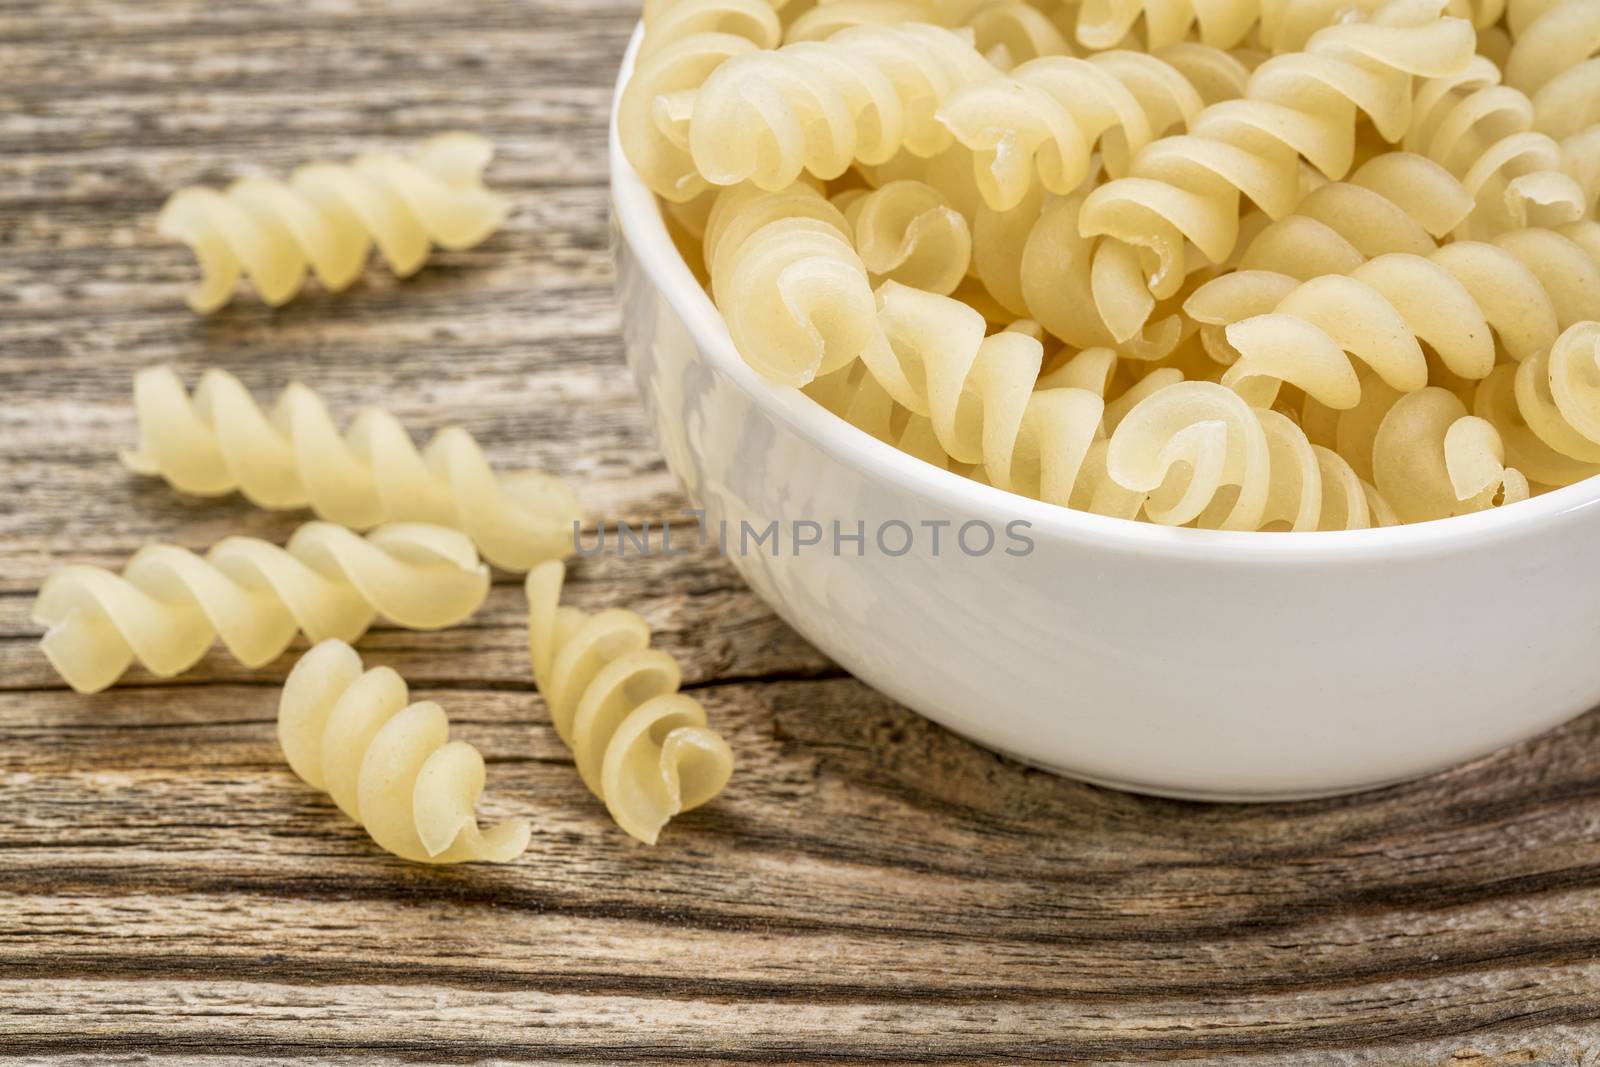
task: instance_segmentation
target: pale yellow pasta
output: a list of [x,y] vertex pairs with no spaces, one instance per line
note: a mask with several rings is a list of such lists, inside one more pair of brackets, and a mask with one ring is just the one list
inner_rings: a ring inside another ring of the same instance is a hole
[[937,117],[974,156],[975,174],[984,199],[991,208],[1002,211],[1017,206],[1037,178],[1050,193],[1067,194],[1076,189],[1090,173],[1092,156],[1097,146],[1111,175],[1125,174],[1131,157],[1153,139],[1194,118],[1205,105],[1198,91],[1176,68],[1151,55],[1121,50],[1096,54],[1087,60],[1061,56],[1040,58],[1023,64],[1008,74],[972,84],[949,96]]
[[1395,252],[1428,255],[1472,213],[1474,202],[1461,183],[1442,166],[1420,155],[1394,151],[1369,160],[1346,181],[1320,184],[1302,198],[1292,214],[1267,222],[1254,234],[1241,242],[1237,265],[1240,269],[1276,271],[1305,280],[1321,274],[1347,273],[1374,256]]
[[932,186],[915,180],[894,181],[851,198],[843,212],[853,228],[855,248],[875,283],[885,277],[913,287],[945,294],[952,293],[966,276],[971,260],[971,234],[965,218]]
[[979,313],[953,299],[888,282],[878,289],[879,321],[889,342],[890,360],[865,359],[866,367],[886,393],[914,416],[924,418],[939,449],[958,464],[979,466],[987,484],[1045,501],[1110,514],[1127,511],[1128,495],[1104,478],[1103,453],[1091,449],[1100,436],[1109,361],[1116,357],[1106,351],[1084,353],[1036,388],[1044,351],[1025,326],[985,336],[986,324]]
[[592,614],[559,602],[565,573],[563,565],[555,561],[535,568],[526,579],[533,674],[559,736],[572,751],[582,780],[604,803],[619,827],[640,841],[653,845],[671,817],[702,805],[722,791],[733,770],[733,755],[726,741],[707,725],[706,711],[698,701],[678,691],[682,673],[676,659],[650,646],[650,630],[644,619],[631,611],[610,609]]
[[301,658],[287,678],[279,701],[277,736],[288,764],[305,783],[329,795],[346,815],[364,827],[379,846],[402,859],[426,863],[509,862],[525,852],[531,829],[525,819],[511,819],[481,831],[474,811],[485,782],[485,763],[477,748],[465,742],[449,740],[449,721],[441,706],[431,701],[410,702],[406,681],[387,666],[365,671],[360,656],[344,641],[329,639],[318,644]]
[[951,459],[941,446],[933,432],[931,419],[924,415],[917,415],[895,401],[860,361],[818,378],[804,387],[804,392],[822,406],[849,424],[908,454],[940,468],[952,468]]
[[[1247,270],[1224,275],[1199,288],[1184,305],[1189,316],[1214,331],[1205,337],[1215,358],[1229,366],[1221,382],[1239,391],[1257,406],[1271,406],[1283,382],[1296,386],[1324,406],[1340,411],[1355,407],[1361,396],[1355,360],[1361,360],[1395,391],[1412,392],[1428,384],[1429,370],[1421,342],[1426,342],[1453,376],[1474,381],[1487,377],[1496,363],[1495,331],[1519,347],[1547,336],[1553,310],[1541,288],[1513,268],[1509,280],[1521,290],[1509,293],[1485,267],[1506,262],[1491,255],[1472,262],[1448,248],[1429,258],[1399,252],[1381,255],[1344,274],[1323,275],[1301,282],[1289,275]],[[1507,296],[1533,299],[1531,307]]]
[[617,123],[619,139],[630,163],[652,191],[670,202],[689,201],[705,192],[708,184],[695,171],[687,143],[686,117],[675,110],[703,84],[712,71],[731,58],[775,46],[783,33],[776,14],[766,0],[670,0],[646,5],[644,12],[645,34],[633,72],[618,102]]
[[727,34],[745,39],[763,48],[775,47],[782,35],[775,7],[769,0],[649,0],[643,6],[641,16],[644,32],[636,61],[642,61],[679,41],[702,34]]
[[1458,17],[1469,19],[1480,32],[1494,27],[1506,14],[1507,0],[1447,0],[1446,13]]
[[1187,249],[1191,244],[1209,261],[1220,264],[1232,254],[1239,235],[1239,197],[1242,193],[1274,219],[1290,213],[1300,198],[1299,160],[1302,156],[1329,178],[1342,178],[1354,165],[1356,113],[1367,113],[1381,137],[1394,142],[1404,135],[1412,119],[1412,77],[1443,77],[1464,69],[1472,59],[1475,35],[1468,21],[1438,17],[1436,0],[1394,0],[1366,21],[1330,26],[1314,34],[1303,52],[1271,57],[1252,73],[1246,98],[1209,106],[1189,124],[1189,133],[1156,140],[1137,155],[1128,176],[1115,179],[1089,193],[1080,212],[1079,229],[1085,237],[1099,238],[1091,264],[1096,309],[1115,341],[1135,336],[1153,311],[1152,299],[1168,298],[1181,287],[1188,270]]
[[872,165],[857,164],[852,171],[869,186],[877,189],[896,181],[919,181],[935,189],[971,225],[982,205],[982,198],[977,186],[971,153],[958,143],[930,157],[919,157],[903,150],[882,164]]
[[787,27],[786,42],[823,40],[844,29],[856,26],[922,22],[971,31],[977,49],[996,67],[1003,70],[1041,56],[1071,54],[1072,49],[1065,35],[1039,7],[1019,0],[831,0],[813,8]]
[[1563,148],[1549,135],[1533,129],[1534,105],[1524,93],[1501,83],[1500,72],[1491,61],[1478,55],[1460,75],[1426,80],[1417,87],[1415,121],[1403,141],[1405,147],[1435,159],[1460,178],[1476,204],[1471,217],[1460,226],[1461,237],[1483,237],[1532,224],[1556,225],[1581,219],[1587,209],[1588,193],[1575,178],[1564,172]]
[[1003,212],[981,209],[974,226],[974,269],[997,300],[1013,314],[1024,315],[1042,324],[1050,333],[1076,348],[1115,346],[1122,354],[1141,359],[1159,359],[1174,351],[1187,329],[1178,313],[1182,289],[1163,302],[1151,298],[1151,311],[1137,331],[1117,342],[1096,307],[1096,291],[1108,282],[1093,272],[1094,242],[1078,231],[1084,196],[1054,197],[1036,185],[1016,208]]
[[1550,348],[1536,353],[1515,366],[1502,366],[1478,386],[1473,413],[1493,423],[1504,441],[1508,462],[1539,484],[1561,486],[1600,474],[1600,323],[1585,320],[1568,327]]
[[219,638],[232,656],[248,667],[259,667],[278,657],[301,630],[313,642],[331,638],[354,641],[380,616],[407,629],[430,630],[457,624],[475,612],[487,594],[490,578],[468,538],[457,531],[421,524],[391,524],[362,536],[330,523],[312,522],[299,527],[285,547],[248,537],[230,537],[216,544],[204,557],[174,545],[149,545],[136,553],[119,574],[95,566],[69,565],[48,576],[34,604],[33,620],[49,628],[40,645],[67,684],[85,694],[109,687],[136,661],[161,678],[190,669]]
[[1134,512],[1156,523],[1236,530],[1335,530],[1394,524],[1395,516],[1387,502],[1334,451],[1312,443],[1293,420],[1276,411],[1254,408],[1225,387],[1212,382],[1182,381],[1140,391],[1138,400],[1111,430],[1107,463],[1111,479],[1136,495]]
[[573,526],[582,517],[574,493],[556,478],[530,470],[497,477],[470,434],[454,427],[441,430],[420,453],[398,419],[371,407],[360,412],[342,436],[320,396],[302,384],[290,383],[269,413],[262,411],[236,377],[216,368],[205,371],[191,397],[171,367],[143,369],[135,379],[134,401],[140,429],[140,444],[121,458],[136,473],[161,477],[182,493],[215,497],[237,491],[258,506],[270,509],[310,509],[322,518],[359,531],[390,522],[425,522],[460,530],[471,538],[486,560],[509,570],[524,571],[544,560],[564,557],[571,552]]
[[724,191],[708,219],[704,249],[714,298],[739,353],[761,374],[783,384],[799,386],[847,365],[873,346],[882,344],[868,272],[852,245],[852,229],[842,213],[812,187],[801,184],[779,193],[765,193],[748,186]]
[[[1131,32],[1153,51],[1185,39],[1196,33],[1203,43],[1222,48],[1235,48],[1253,37],[1271,52],[1291,51],[1302,47],[1312,33],[1336,20],[1346,11],[1371,11],[1380,5],[1383,0],[1085,0],[1077,10],[1075,38],[1088,49],[1118,48]],[[1141,16],[1144,34],[1134,33]]]
[[[1342,530],[1435,519],[1499,506],[1600,473],[1600,6],[1595,0],[797,0],[783,12],[783,47],[768,41],[654,101],[655,129],[682,152],[670,219],[703,273],[746,361],[876,439],[954,474],[1062,506],[1141,521],[1229,530]],[[763,0],[680,0],[687,8],[663,24],[768,37]]]
[[1107,458],[1108,476],[1119,485],[1142,496],[1142,514],[1163,525],[1197,525],[1230,530],[1257,530],[1263,523],[1270,485],[1270,453],[1266,433],[1252,408],[1238,394],[1217,383],[1184,381],[1156,390],[1135,405],[1111,433]]
[[1505,451],[1499,435],[1487,420],[1470,415],[1458,397],[1444,389],[1431,386],[1402,396],[1388,410],[1378,427],[1373,446],[1373,464],[1376,487],[1404,522],[1417,522],[1464,514],[1527,498],[1530,490],[1525,475],[1505,465]]
[[188,294],[188,304],[199,313],[213,312],[230,301],[241,276],[246,276],[267,305],[282,305],[300,291],[309,270],[330,292],[344,290],[363,272],[374,243],[395,274],[405,278],[421,268],[435,245],[454,251],[475,246],[499,228],[509,210],[505,199],[483,187],[481,177],[494,152],[489,141],[469,133],[447,133],[424,142],[415,154],[368,153],[347,164],[317,162],[298,167],[286,181],[263,177],[241,178],[221,193],[204,187],[181,188],[168,199],[157,222],[160,235],[190,245],[201,267],[202,281]]
[[918,156],[932,156],[950,145],[950,133],[933,118],[940,104],[959,87],[996,73],[966,38],[942,27],[915,23],[889,26],[863,25],[845,29],[823,41],[800,41],[773,51],[739,55],[718,66],[696,92],[679,94],[668,108],[686,124],[694,168],[704,180],[720,186],[748,181],[766,190],[782,190],[806,172],[826,180],[839,176],[854,162],[883,163],[903,148]]
[[1508,22],[1514,41],[1504,66],[1505,83],[1531,96],[1535,112],[1535,128],[1560,140],[1600,122],[1600,5],[1593,0],[1531,0],[1509,4]]

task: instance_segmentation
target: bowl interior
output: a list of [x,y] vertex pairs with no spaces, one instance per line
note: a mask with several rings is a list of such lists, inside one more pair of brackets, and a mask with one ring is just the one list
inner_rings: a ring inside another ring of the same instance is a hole
[[610,121],[609,139],[613,209],[621,237],[634,249],[649,276],[691,332],[706,360],[759,406],[834,460],[916,491],[949,508],[992,519],[1025,518],[1043,540],[1094,543],[1097,547],[1196,558],[1228,558],[1232,563],[1295,564],[1426,554],[1468,544],[1517,539],[1544,523],[1577,510],[1600,506],[1600,476],[1510,506],[1442,520],[1365,530],[1269,534],[1165,527],[1076,511],[1009,493],[933,466],[904,453],[839,419],[796,389],[768,384],[739,357],[719,312],[679,254],[667,230],[657,199],[628,162],[618,138],[617,104],[633,66],[644,30],[637,26],[620,71]]

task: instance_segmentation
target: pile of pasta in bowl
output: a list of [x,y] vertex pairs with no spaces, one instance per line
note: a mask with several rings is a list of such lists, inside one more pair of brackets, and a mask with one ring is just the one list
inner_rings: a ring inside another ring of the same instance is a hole
[[657,195],[674,241],[716,304],[743,359],[776,385],[797,387],[845,421],[930,463],[1009,491],[1089,512],[1169,525],[1252,531],[1338,530],[1432,520],[1498,507],[1600,474],[1600,0],[647,0],[635,68],[618,104],[618,133],[630,164]]

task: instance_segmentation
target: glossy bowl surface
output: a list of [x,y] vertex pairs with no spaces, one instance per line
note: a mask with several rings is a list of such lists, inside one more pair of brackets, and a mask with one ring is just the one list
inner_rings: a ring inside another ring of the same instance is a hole
[[[671,243],[656,202],[619,151],[613,110],[611,155],[615,258],[627,354],[667,463],[704,515],[710,538],[726,529],[729,554],[746,580],[789,624],[863,682],[978,743],[1059,773],[1141,792],[1206,799],[1281,799],[1354,791],[1429,773],[1546,730],[1600,703],[1600,478],[1504,509],[1393,529],[1285,535],[1171,529],[1074,512],[995,490],[918,461],[840,421],[797,391],[768,385],[739,358],[719,315]],[[776,520],[779,544],[754,539]],[[618,86],[631,68],[637,33]]]

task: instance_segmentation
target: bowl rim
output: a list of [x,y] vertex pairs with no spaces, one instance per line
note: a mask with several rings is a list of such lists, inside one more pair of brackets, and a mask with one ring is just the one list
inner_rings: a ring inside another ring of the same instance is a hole
[[679,316],[708,362],[761,410],[820,451],[865,475],[891,483],[901,490],[1001,527],[1008,521],[1026,520],[1031,536],[1051,541],[1090,544],[1099,548],[1187,558],[1225,559],[1231,562],[1312,564],[1332,560],[1374,560],[1467,548],[1528,535],[1541,525],[1600,505],[1600,475],[1510,506],[1425,522],[1349,531],[1313,531],[1290,534],[1176,528],[1089,513],[1051,504],[986,485],[918,459],[870,435],[821,407],[797,388],[769,384],[738,355],[721,315],[672,242],[656,197],[632,167],[621,148],[617,121],[621,94],[632,71],[644,30],[637,24],[618,73],[608,123],[611,203],[619,240],[625,241],[664,299]]

